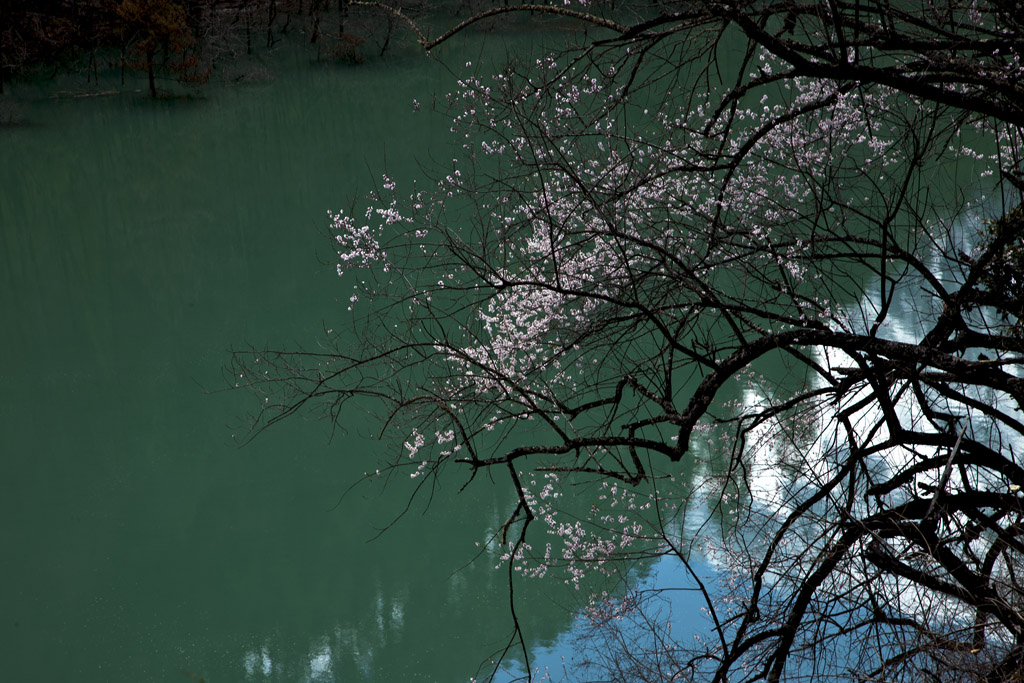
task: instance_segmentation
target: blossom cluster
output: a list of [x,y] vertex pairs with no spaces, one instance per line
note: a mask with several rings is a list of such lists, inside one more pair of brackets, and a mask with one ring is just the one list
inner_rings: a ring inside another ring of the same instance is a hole
[[[391,275],[366,286],[369,295],[401,305],[401,326],[387,318],[390,336],[409,346],[436,408],[403,444],[415,479],[429,472],[432,464],[475,457],[474,447],[514,449],[522,422],[543,426],[556,445],[629,430],[677,446],[664,426],[679,424],[678,394],[666,389],[681,371],[714,365],[735,348],[713,341],[725,325],[754,335],[801,327],[852,330],[851,313],[823,283],[821,260],[846,258],[842,251],[868,225],[890,222],[893,203],[884,189],[925,162],[913,132],[924,103],[889,89],[801,77],[742,93],[714,89],[680,98],[656,84],[643,100],[623,89],[617,66],[542,58],[524,76],[508,70],[488,79],[467,75],[448,98],[457,153],[429,190],[414,189],[402,199],[398,184],[387,177],[360,222],[343,213],[332,215],[341,273],[357,268]],[[567,482],[553,471],[624,474],[617,447],[576,447],[568,457],[555,447],[526,461],[517,495],[544,536],[506,541],[501,559],[528,576],[542,577],[557,565],[573,586],[636,548],[663,548],[648,519],[659,511],[657,499],[610,482],[588,489],[590,513],[563,515]],[[762,52],[748,81],[769,83],[788,65]],[[998,152],[977,152],[965,137],[952,151],[961,158],[990,162]],[[633,394],[624,399],[620,379],[629,377]],[[654,369],[669,356],[672,364],[659,377]],[[950,140],[959,139],[959,122],[951,122]],[[489,442],[495,429],[508,441]]]

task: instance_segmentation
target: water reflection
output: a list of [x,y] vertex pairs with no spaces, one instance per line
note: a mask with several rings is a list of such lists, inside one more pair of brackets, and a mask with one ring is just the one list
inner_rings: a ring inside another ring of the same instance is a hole
[[273,664],[266,646],[257,651],[250,651],[246,653],[243,659],[243,667],[245,671],[247,679],[252,679],[258,674],[264,678],[270,677],[273,671]]
[[[312,683],[330,683],[334,681],[332,655],[330,646],[327,642],[323,642],[310,656],[309,665],[309,676],[306,680]],[[368,662],[367,669],[370,667]]]
[[[841,460],[844,438],[837,414],[850,406],[863,404],[848,414],[855,432],[865,437],[872,434],[865,445],[884,444],[890,436],[884,427],[877,431],[877,426],[886,424],[881,406],[875,401],[863,402],[872,392],[871,386],[862,386],[857,392],[845,397],[842,407],[823,406],[813,414],[803,415],[801,423],[787,422],[785,418],[775,418],[758,425],[750,432],[745,453],[749,461],[749,491],[754,503],[783,515],[792,510],[791,492],[824,480],[832,474],[836,459]],[[890,312],[878,331],[878,338],[913,345],[919,342],[941,313],[943,303],[938,297],[922,294],[920,283],[907,276],[895,290]],[[993,214],[992,210],[979,205],[956,219],[946,240],[956,246],[951,249],[942,244],[933,245],[926,257],[937,280],[952,289],[959,287],[960,277],[948,261],[948,253],[971,253],[984,227],[984,216]],[[876,294],[882,288],[876,279],[864,285],[865,296],[845,306],[847,325],[852,332],[865,333],[880,310]],[[894,392],[893,407],[898,421],[905,429],[928,433],[936,430],[924,413],[918,399],[908,391]],[[802,378],[790,377],[788,385],[747,387],[742,390],[740,412],[749,414],[766,407],[781,394],[796,388]],[[929,449],[897,447],[881,449],[873,459],[889,473],[904,469]],[[857,359],[836,348],[813,347],[810,351],[813,362],[829,371],[857,366]],[[1013,412],[1014,406],[1007,396],[982,387],[966,386],[962,389],[981,404]],[[826,388],[826,381],[815,373],[806,388],[811,391]],[[992,422],[984,415],[969,411],[976,430]],[[1019,447],[1020,436],[1009,431],[1004,435],[1011,450]],[[992,315],[990,310],[980,307],[972,313],[983,320]],[[787,461],[796,447],[802,452],[794,468]],[[1009,373],[1022,373],[1021,365],[1015,364],[1004,367]],[[937,482],[929,480],[923,484],[934,486]]]
[[[413,116],[410,101],[448,88],[452,74],[419,54],[413,62],[311,70],[303,65],[258,89],[209,89],[205,99],[182,107],[128,96],[54,102],[40,89],[24,111],[38,126],[0,130],[0,299],[11,322],[0,337],[5,395],[0,401],[1,546],[0,634],[8,679],[115,683],[157,680],[255,681],[466,680],[509,633],[506,590],[490,556],[459,572],[508,513],[509,500],[484,485],[473,492],[439,489],[428,509],[419,500],[404,520],[374,542],[368,543],[402,508],[410,491],[360,487],[336,508],[340,493],[374,465],[382,447],[357,409],[331,442],[323,425],[298,420],[239,450],[230,435],[244,409],[240,397],[203,391],[221,388],[226,348],[248,342],[296,346],[349,324],[334,269],[319,262],[325,211],[347,203],[366,179],[386,170],[393,176],[417,176],[434,143],[447,141],[447,126],[427,110]],[[534,594],[527,631],[540,642],[552,641],[571,619],[550,594]]]

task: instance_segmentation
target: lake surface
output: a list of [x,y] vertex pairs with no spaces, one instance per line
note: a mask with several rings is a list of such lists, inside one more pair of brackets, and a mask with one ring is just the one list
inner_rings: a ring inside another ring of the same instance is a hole
[[[448,126],[440,115],[413,111],[413,97],[425,102],[451,88],[453,77],[441,64],[413,54],[358,67],[281,62],[272,81],[246,86],[209,86],[199,99],[151,101],[138,92],[87,98],[52,95],[81,83],[14,86],[25,125],[0,129],[0,308],[3,318],[0,414],[0,580],[0,678],[7,680],[78,681],[465,681],[505,643],[511,629],[504,578],[489,557],[468,565],[509,512],[509,500],[483,486],[457,496],[457,481],[372,542],[405,500],[407,489],[357,488],[339,503],[342,494],[377,460],[381,447],[356,413],[332,440],[326,424],[299,419],[275,428],[242,448],[234,441],[252,398],[224,390],[228,348],[252,345],[309,346],[323,328],[346,324],[344,296],[324,233],[327,211],[350,206],[384,171],[400,179],[420,174],[418,162],[445,155]],[[557,585],[526,589],[524,626],[535,647],[554,661],[578,596]],[[460,66],[481,47],[477,38],[443,52],[445,63]]]
[[[82,681],[466,681],[507,644],[511,630],[505,574],[481,547],[515,507],[505,491],[479,484],[459,494],[460,479],[443,482],[428,508],[419,500],[397,524],[380,533],[405,505],[410,488],[367,485],[345,492],[386,453],[372,431],[374,421],[354,409],[334,435],[325,423],[293,418],[239,447],[253,397],[229,390],[223,370],[233,346],[311,347],[325,328],[345,329],[350,288],[335,273],[326,212],[351,207],[385,172],[404,186],[437,160],[451,159],[448,122],[428,104],[451,89],[467,63],[500,62],[508,51],[527,55],[532,46],[469,35],[426,58],[414,51],[358,66],[313,64],[303,55],[277,55],[267,67],[277,78],[256,84],[206,87],[199,98],[153,101],[139,91],[88,98],[69,96],[80,81],[14,87],[24,126],[0,128],[0,352],[0,516],[0,680]],[[574,611],[586,596],[554,581],[517,584],[519,615],[539,667],[572,668]],[[638,570],[650,587],[678,586],[679,564],[666,560]],[[674,615],[700,629],[696,594],[672,592]],[[907,300],[897,320],[919,313],[919,302]]]
[[[149,100],[141,91],[93,97],[70,96],[80,81],[14,87],[22,126],[0,128],[0,353],[0,582],[0,680],[101,682],[174,681],[467,681],[506,645],[512,629],[505,575],[482,547],[515,507],[506,492],[480,484],[460,493],[461,480],[443,481],[428,507],[418,500],[401,520],[389,527],[409,496],[409,487],[352,486],[386,454],[366,416],[353,409],[336,433],[317,420],[291,419],[239,447],[254,397],[226,390],[234,381],[223,372],[233,346],[311,347],[324,329],[345,330],[350,287],[335,275],[326,212],[353,206],[385,172],[400,183],[424,176],[420,165],[451,158],[448,122],[428,104],[452,88],[467,61],[499,63],[508,51],[525,54],[535,47],[470,35],[436,51],[438,62],[414,51],[358,66],[311,64],[304,55],[276,55],[268,68],[277,78],[247,85],[210,85],[196,98]],[[572,668],[574,612],[586,596],[554,581],[516,585],[520,619],[539,667]],[[901,293],[893,336],[913,340],[925,304]],[[637,570],[649,587],[679,586],[679,564],[666,560]],[[695,593],[671,592],[672,609],[683,627],[702,628]],[[785,482],[766,464],[753,501],[767,506]]]

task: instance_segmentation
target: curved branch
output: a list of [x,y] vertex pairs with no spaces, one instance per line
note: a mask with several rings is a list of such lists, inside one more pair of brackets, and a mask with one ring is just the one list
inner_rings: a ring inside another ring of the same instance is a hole
[[400,10],[385,3],[371,0],[351,0],[350,5],[356,6],[373,7],[390,13],[407,24],[416,35],[421,46],[428,52],[477,22],[496,16],[511,13],[528,12],[568,17],[622,34],[630,30],[627,26],[592,14],[562,7],[533,4],[497,7],[475,14],[433,39],[428,39],[414,22]]

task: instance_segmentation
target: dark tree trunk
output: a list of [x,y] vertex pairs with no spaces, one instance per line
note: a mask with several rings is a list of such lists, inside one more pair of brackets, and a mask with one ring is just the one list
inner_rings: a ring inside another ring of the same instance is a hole
[[275,41],[272,28],[277,16],[277,9],[276,0],[268,0],[268,7],[266,31],[266,46],[268,49],[273,47]]
[[387,25],[385,38],[380,51],[380,55],[382,58],[388,49],[394,28],[392,15],[388,12],[387,17]]
[[328,0],[312,0],[310,7],[310,15],[312,23],[312,28],[310,40],[310,44],[317,44],[321,34],[320,26],[323,10],[327,5]]
[[3,94],[4,90],[4,74],[5,70],[3,37],[4,33],[4,14],[2,8],[0,8],[0,94]]
[[155,48],[148,48],[146,52],[146,65],[147,69],[149,90],[150,96],[154,98],[157,96],[157,92],[155,82],[154,62],[155,62]]

